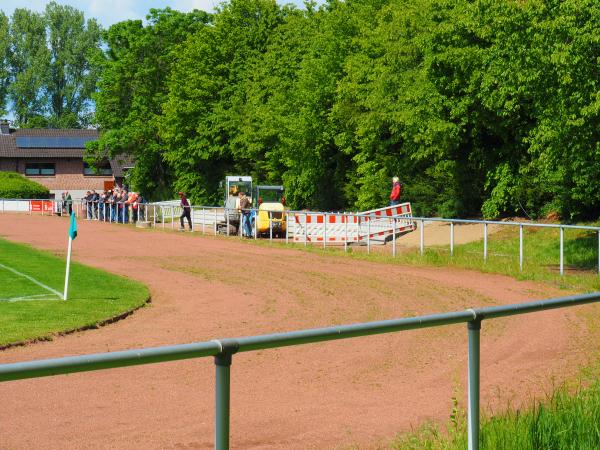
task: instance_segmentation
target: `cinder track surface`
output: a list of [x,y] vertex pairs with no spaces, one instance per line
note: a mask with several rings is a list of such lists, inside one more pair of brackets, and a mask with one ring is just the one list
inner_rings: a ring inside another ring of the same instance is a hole
[[[149,285],[153,304],[117,324],[1,352],[0,363],[200,341],[464,309],[468,307],[510,303],[569,294],[531,282],[521,282],[505,277],[458,270],[387,265],[284,248],[269,248],[240,240],[163,231],[139,230],[126,226],[81,221],[73,255],[76,261],[130,277]],[[342,448],[353,445],[363,448],[373,448],[429,420],[446,423],[455,395],[463,405],[466,399],[466,325],[438,328],[235,355],[232,370],[232,447],[271,449]],[[213,444],[214,368],[212,358],[0,383],[0,449],[210,448]],[[600,310],[586,306],[482,323],[482,402],[484,407],[500,408],[525,402],[576,371],[587,358],[586,347],[591,340],[581,313],[594,314]],[[67,238],[67,219],[18,215],[0,215],[0,236],[64,255]]]

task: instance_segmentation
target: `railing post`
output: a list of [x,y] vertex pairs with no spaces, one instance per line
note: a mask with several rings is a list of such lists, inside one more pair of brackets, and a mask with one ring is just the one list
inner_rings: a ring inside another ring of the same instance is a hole
[[229,213],[228,208],[225,208],[226,224],[227,232],[226,230],[226,235],[229,236],[229,225],[230,227]]
[[488,253],[488,224],[484,222],[484,261],[487,261]]
[[523,271],[523,226],[521,223],[519,226],[519,263],[520,271]]
[[171,229],[174,229],[174,206],[171,205]]
[[367,218],[367,246],[368,254],[370,254],[370,250],[371,244],[370,246],[371,227],[371,218],[370,214]]
[[216,382],[215,391],[216,395],[215,402],[215,450],[229,450],[230,420],[230,370],[232,362],[232,355],[238,351],[239,347],[239,343],[231,338],[217,341],[221,346],[221,352],[215,356],[216,376]]
[[307,246],[308,230],[308,223],[307,219],[308,217],[308,213],[305,213],[305,238],[304,243],[305,247]]
[[254,223],[253,232],[253,236],[254,240],[257,240],[258,234],[258,227],[259,209],[255,210]]
[[468,322],[468,404],[468,450],[479,450],[479,445],[480,406],[480,339],[481,319]]
[[564,275],[564,228],[560,226],[560,276]]
[[285,238],[286,246],[289,242],[289,216],[288,211],[284,211],[285,217],[285,225],[286,227]]
[[450,222],[450,255],[453,256],[454,254],[454,222]]
[[216,374],[216,390],[215,419],[215,450],[229,450],[230,424],[230,371],[232,360],[232,355],[228,353],[215,356]]
[[[344,217],[345,229],[344,247],[344,251],[347,252],[348,250],[348,221],[349,217],[347,214],[342,217]],[[600,248],[600,243],[599,246]]]
[[392,248],[393,256],[395,259],[397,252],[396,236],[397,224],[397,220],[395,216],[393,219],[393,246]]
[[324,250],[326,248],[327,234],[327,227],[328,217],[327,213],[324,213],[324,231],[323,242],[323,246]]
[[424,221],[422,218],[420,221],[420,253],[422,257],[424,254]]
[[272,215],[272,211],[269,211],[269,240],[271,243],[273,238]]
[[217,229],[218,215],[218,210],[219,209],[215,208],[215,213],[214,230],[214,234],[216,237],[217,233]]

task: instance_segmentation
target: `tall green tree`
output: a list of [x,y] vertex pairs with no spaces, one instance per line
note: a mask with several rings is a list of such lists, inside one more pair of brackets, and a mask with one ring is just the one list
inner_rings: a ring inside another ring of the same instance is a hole
[[10,45],[10,39],[9,18],[0,10],[0,115],[4,116],[8,113],[7,106],[7,97],[9,82],[9,60],[8,60]]
[[73,7],[60,5],[55,2],[51,2],[46,6],[45,15],[48,32],[48,39],[51,58],[47,88],[47,92],[49,103],[49,122],[55,127],[69,127],[86,126],[92,122],[92,109],[91,96],[95,89],[99,73],[98,58],[100,53],[101,29],[96,20],[92,19],[85,21],[83,13]]
[[[83,13],[69,6],[62,6],[52,2],[47,5],[44,14],[36,13],[24,8],[16,9],[11,18],[6,37],[8,41],[7,68],[8,72],[6,90],[18,125],[22,127],[84,127],[91,123],[93,108],[90,95],[95,91],[98,74],[97,56],[100,51],[101,39],[101,29],[94,19],[85,21]],[[4,41],[0,34],[0,53]],[[0,33],[3,26],[0,19]]]
[[256,161],[256,148],[244,138],[242,132],[253,120],[247,109],[247,93],[244,88],[260,55],[266,51],[269,40],[283,20],[284,13],[274,0],[235,0],[228,4],[224,4],[216,15],[213,26],[204,28],[190,38],[178,49],[179,57],[169,79],[169,94],[164,106],[165,118],[161,128],[161,134],[167,146],[164,156],[175,172],[175,188],[188,192],[193,200],[203,202],[215,202],[221,199],[217,185],[226,173],[255,173]]
[[10,46],[8,59],[10,66],[10,83],[8,87],[8,96],[18,125],[25,126],[31,125],[48,113],[48,98],[45,88],[49,79],[49,71],[51,56],[46,43],[46,25],[43,15],[26,9],[18,8],[13,13],[10,23]]
[[183,42],[191,35],[206,27],[210,20],[210,15],[201,11],[182,13],[167,8],[162,10],[151,9],[146,26],[139,20],[121,22],[112,26],[105,34],[107,49],[101,63],[102,70],[95,99],[96,105],[96,119],[103,131],[100,140],[90,146],[90,158],[101,159],[107,156],[126,155],[135,160],[135,167],[129,175],[129,183],[150,197],[165,195],[170,189],[171,177],[168,165],[164,163],[163,154],[165,145],[158,131],[164,119],[162,106],[167,97],[167,81],[174,63],[179,58],[177,45]]

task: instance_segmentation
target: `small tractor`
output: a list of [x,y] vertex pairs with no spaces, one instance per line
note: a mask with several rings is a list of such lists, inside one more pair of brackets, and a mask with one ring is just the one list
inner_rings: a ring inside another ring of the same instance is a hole
[[283,186],[275,185],[258,185],[253,189],[252,176],[227,176],[221,185],[224,190],[224,212],[223,219],[217,223],[217,229],[220,234],[234,235],[239,234],[240,222],[239,199],[239,193],[244,192],[251,200],[253,207],[258,211],[253,211],[250,216],[251,223],[254,231],[258,237],[283,236],[286,231],[285,199]]
[[263,236],[268,237],[273,236],[284,237],[287,225],[286,221],[285,206],[284,187],[279,185],[257,185],[255,191],[254,199],[258,210],[254,225],[256,229],[257,236]]

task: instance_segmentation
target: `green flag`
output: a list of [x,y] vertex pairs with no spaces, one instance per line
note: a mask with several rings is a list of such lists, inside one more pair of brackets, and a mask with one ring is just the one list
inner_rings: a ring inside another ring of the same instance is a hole
[[70,219],[69,236],[73,241],[77,236],[77,227],[75,214],[72,211]]

